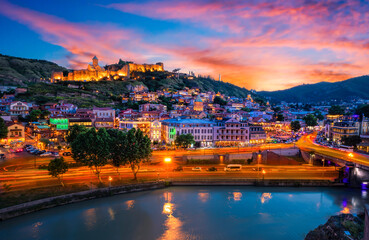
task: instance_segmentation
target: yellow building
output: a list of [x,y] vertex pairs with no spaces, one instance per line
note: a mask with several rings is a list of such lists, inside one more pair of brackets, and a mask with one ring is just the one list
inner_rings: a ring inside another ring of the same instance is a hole
[[200,96],[198,95],[194,103],[194,111],[198,111],[201,112],[205,109],[204,108],[203,102]]
[[98,59],[95,55],[92,59],[92,65],[88,64],[86,69],[78,70],[73,70],[71,73],[70,71],[66,77],[63,72],[52,72],[51,82],[62,81],[98,81],[104,78],[110,80],[117,79],[121,77],[125,77],[129,78],[131,72],[136,71],[140,72],[155,71],[164,71],[163,63],[159,62],[155,64],[140,64],[130,63],[125,65],[120,69],[115,71],[111,70],[106,70],[98,65]]

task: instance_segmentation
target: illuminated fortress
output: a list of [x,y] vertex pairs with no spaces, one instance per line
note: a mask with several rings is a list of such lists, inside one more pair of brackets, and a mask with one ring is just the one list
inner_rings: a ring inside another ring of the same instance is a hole
[[88,63],[87,69],[79,70],[74,70],[70,72],[66,75],[62,72],[52,72],[51,82],[62,81],[98,81],[103,79],[106,80],[113,80],[118,79],[122,77],[130,78],[130,73],[134,71],[140,72],[155,71],[164,71],[163,63],[159,62],[155,64],[142,64],[128,63],[118,70],[107,70],[99,66],[98,59],[95,55],[92,59],[92,65]]

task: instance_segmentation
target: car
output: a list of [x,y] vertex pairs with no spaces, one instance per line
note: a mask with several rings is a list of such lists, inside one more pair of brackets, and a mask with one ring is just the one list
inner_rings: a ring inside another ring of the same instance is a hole
[[40,155],[46,152],[45,150],[41,150],[43,151],[39,151],[35,154],[37,155]]
[[60,156],[58,152],[51,152],[52,154],[52,156],[57,157],[59,157]]
[[202,168],[200,167],[194,167],[193,166],[192,171],[202,171]]
[[10,148],[10,146],[9,145],[5,145],[2,147],[6,148]]
[[262,171],[264,169],[262,168],[252,168],[253,171]]
[[174,173],[176,171],[183,171],[183,167],[182,166],[178,166],[178,167],[173,169]]
[[5,158],[5,154],[0,154],[0,159],[4,160]]
[[64,151],[63,156],[71,156],[73,154],[70,152],[65,152]]
[[15,152],[19,152],[17,153],[22,152],[23,152],[23,148],[19,148],[15,150],[17,151]]
[[211,167],[206,170],[208,171],[217,171],[217,168],[215,167]]
[[49,152],[45,152],[45,153],[40,154],[40,157],[45,157],[53,155]]

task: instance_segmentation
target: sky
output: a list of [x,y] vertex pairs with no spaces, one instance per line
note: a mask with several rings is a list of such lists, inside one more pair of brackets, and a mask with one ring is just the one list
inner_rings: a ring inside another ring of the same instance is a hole
[[209,75],[217,79],[220,73],[222,80],[249,89],[273,91],[280,90],[303,84],[309,84],[324,81],[333,82],[368,74],[369,70],[369,0],[230,0],[226,1],[192,0],[188,1],[168,0],[121,1],[117,0],[51,0],[14,0],[10,1],[0,0],[0,25],[2,29],[0,37],[0,53],[13,56],[48,60],[73,69],[84,69],[94,55],[98,56],[101,65],[116,63],[119,59],[141,63],[150,63],[163,62],[166,70],[181,68],[181,72],[192,71],[196,74]]

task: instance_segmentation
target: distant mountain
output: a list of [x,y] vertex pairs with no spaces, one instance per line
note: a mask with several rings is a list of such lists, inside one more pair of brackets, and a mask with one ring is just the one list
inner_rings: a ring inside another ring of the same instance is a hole
[[18,85],[23,86],[32,81],[37,80],[41,78],[50,78],[52,71],[63,71],[67,70],[67,69],[56,64],[55,63],[43,60],[31,59],[21,58],[4,55],[0,55],[0,84],[5,85],[12,85],[16,86]]
[[306,84],[294,87],[289,89],[277,91],[272,91],[270,92],[266,91],[258,92],[261,96],[270,97],[272,101],[278,102],[282,101],[291,102],[314,102],[336,100],[347,100],[357,98],[369,99],[369,75],[364,75],[366,76],[357,77],[338,82],[331,83],[327,82],[321,82],[314,84]]

